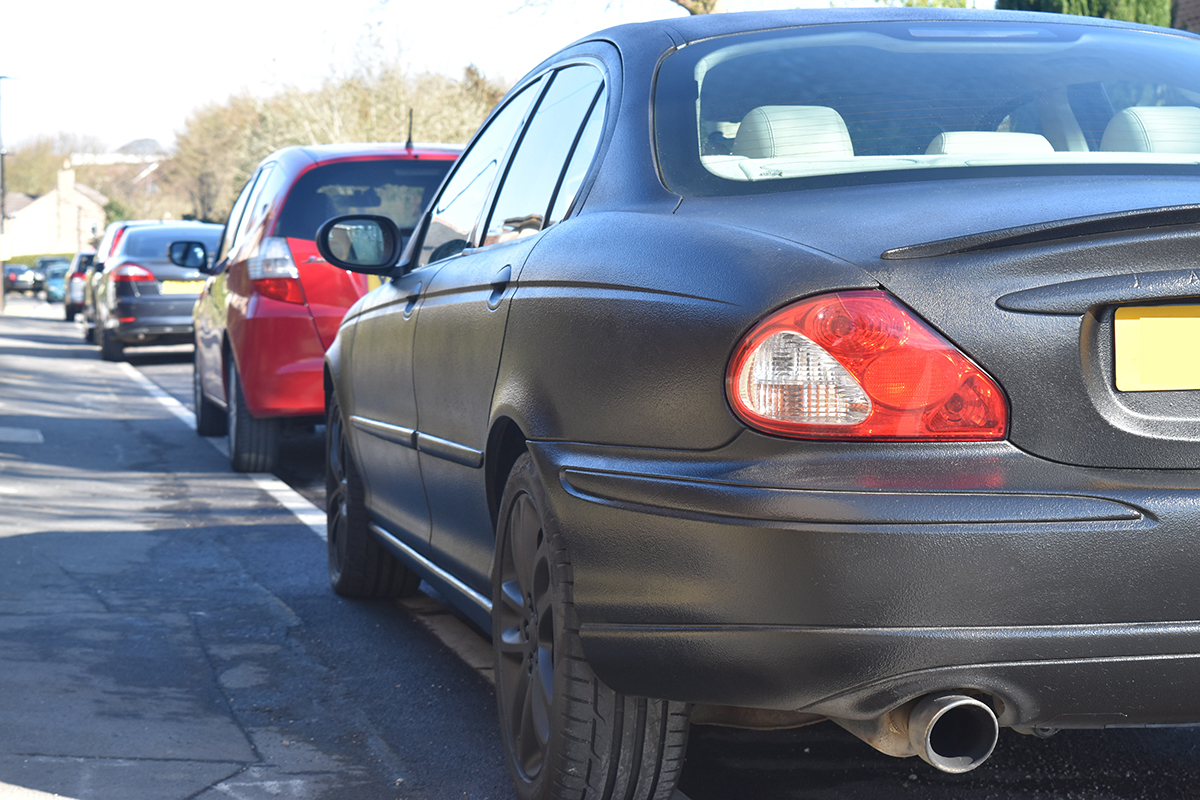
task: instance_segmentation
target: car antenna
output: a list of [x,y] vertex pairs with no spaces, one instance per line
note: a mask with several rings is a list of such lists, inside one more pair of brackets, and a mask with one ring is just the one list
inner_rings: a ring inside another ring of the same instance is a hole
[[408,129],[408,137],[405,146],[406,149],[411,151],[413,147],[412,128],[413,130],[413,110],[410,106],[409,112]]

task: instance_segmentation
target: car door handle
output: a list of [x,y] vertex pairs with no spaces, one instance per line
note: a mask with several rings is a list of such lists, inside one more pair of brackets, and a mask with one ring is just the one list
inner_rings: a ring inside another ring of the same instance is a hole
[[410,316],[415,306],[419,299],[423,287],[423,283],[417,283],[406,296],[406,303],[404,311],[404,315],[406,318]]
[[506,265],[496,273],[491,282],[492,291],[487,302],[489,308],[495,310],[499,306],[509,282],[511,279],[511,265]]

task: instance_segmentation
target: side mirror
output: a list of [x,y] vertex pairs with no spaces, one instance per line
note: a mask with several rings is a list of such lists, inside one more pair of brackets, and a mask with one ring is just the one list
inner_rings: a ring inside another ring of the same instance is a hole
[[333,218],[322,225],[317,231],[316,244],[320,255],[329,263],[340,268],[367,274],[380,274],[390,272],[397,263],[401,252],[402,236],[394,222],[386,217],[374,215],[352,215]]
[[171,243],[168,248],[168,258],[172,264],[189,269],[194,269],[204,272],[208,272],[208,255],[204,243],[184,241]]

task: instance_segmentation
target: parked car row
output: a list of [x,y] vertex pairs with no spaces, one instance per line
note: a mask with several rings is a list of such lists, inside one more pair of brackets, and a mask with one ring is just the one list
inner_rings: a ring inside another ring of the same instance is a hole
[[356,598],[397,598],[426,582],[492,635],[500,734],[518,797],[541,800],[597,796],[666,800],[675,792],[691,723],[787,728],[828,718],[883,752],[961,774],[989,759],[1002,727],[1041,735],[1058,729],[1200,724],[1200,697],[1188,691],[1200,653],[1200,358],[1200,292],[1193,265],[1200,231],[1200,36],[1105,20],[978,9],[835,9],[689,17],[610,29],[560,50],[515,84],[464,149],[336,145],[282,149],[259,164],[224,225],[126,223],[109,227],[85,284],[82,314],[107,359],[131,345],[194,337],[197,433],[228,436],[234,470],[270,470],[283,424],[325,420],[329,575],[334,592]]
[[[52,275],[56,278],[61,278],[60,268],[65,268],[69,263],[67,259],[59,257],[38,257],[32,266],[19,263],[4,264],[3,273],[3,292],[17,291],[36,294],[47,290],[47,279]],[[46,297],[51,302],[57,302],[60,297]]]

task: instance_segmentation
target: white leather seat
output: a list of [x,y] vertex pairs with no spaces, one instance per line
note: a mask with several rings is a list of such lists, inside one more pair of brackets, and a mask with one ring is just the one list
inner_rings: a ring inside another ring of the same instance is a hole
[[734,155],[757,159],[770,158],[842,159],[854,157],[853,146],[845,122],[835,109],[819,106],[781,106],[759,106],[744,116],[737,132],[732,151]]
[[1054,152],[1053,145],[1043,136],[1038,134],[1011,132],[981,131],[953,131],[941,133],[933,139],[926,151],[926,155],[957,154],[995,154],[999,155],[1022,154],[1045,154]]
[[1170,153],[1200,153],[1200,108],[1188,106],[1148,106],[1127,108],[1117,113],[1108,124],[1102,138],[1100,150],[1112,152]]

